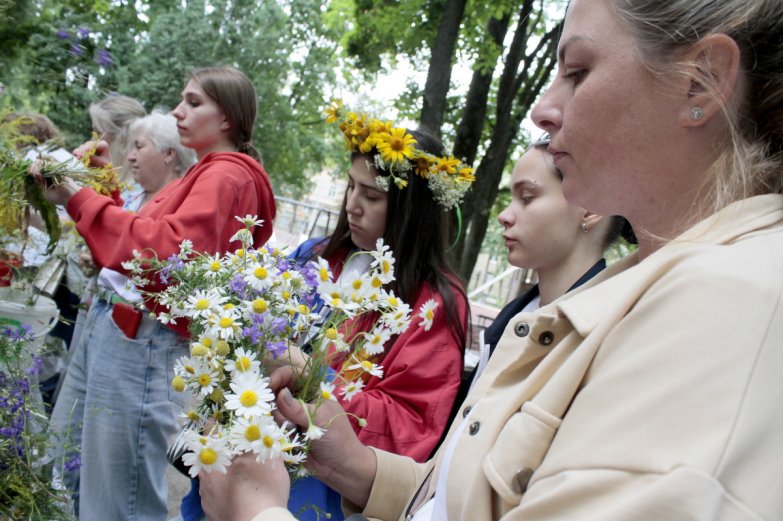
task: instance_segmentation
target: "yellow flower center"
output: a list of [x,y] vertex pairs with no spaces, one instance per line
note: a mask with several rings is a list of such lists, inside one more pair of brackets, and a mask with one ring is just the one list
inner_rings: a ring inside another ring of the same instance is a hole
[[204,387],[209,386],[212,380],[209,374],[204,373],[200,375],[199,374],[198,380],[197,378],[198,384],[202,387]]
[[322,390],[321,395],[323,399],[327,400],[331,399],[332,395],[332,393],[326,390]]
[[338,337],[338,331],[334,328],[328,328],[325,333],[325,337],[330,340],[332,341],[337,339]]
[[205,310],[209,308],[209,300],[204,298],[203,298],[196,300],[195,308],[196,310],[201,311]]
[[212,345],[212,340],[209,338],[205,338],[207,337],[200,339],[201,344],[202,344],[208,348],[210,348]]
[[290,272],[286,271],[287,272],[283,272],[281,275],[284,280],[288,280],[292,277],[291,276]]
[[264,299],[258,298],[252,302],[252,308],[255,313],[262,313],[268,310],[268,303]]
[[373,363],[367,360],[361,362],[361,365],[364,370],[369,372],[369,371],[373,369]]
[[245,250],[243,249],[238,249],[234,252],[237,257],[244,258],[246,254]]
[[358,279],[357,279],[353,281],[352,286],[354,290],[358,290],[361,289],[362,285],[362,281]]
[[217,354],[221,356],[225,356],[231,351],[227,342],[220,339],[217,343],[216,350]]
[[253,390],[247,390],[242,392],[239,398],[240,403],[245,407],[251,407],[255,405],[258,400],[258,396]]
[[200,419],[199,414],[195,411],[191,410],[187,412],[187,416],[188,418],[191,422],[195,422],[199,420]]
[[380,278],[376,277],[373,277],[372,281],[371,279],[371,284],[373,288],[377,289],[381,287],[382,286],[382,282]]
[[253,424],[248,427],[245,432],[245,438],[249,441],[254,441],[260,439],[260,430],[258,426]]
[[383,274],[384,273],[388,273],[391,269],[391,264],[388,260],[384,260],[381,266]]
[[172,383],[172,388],[177,392],[183,392],[185,388],[185,383],[184,379],[180,376],[178,375],[173,378]]
[[195,369],[191,366],[184,366],[185,371],[191,374],[195,374]]
[[210,465],[214,464],[217,460],[218,456],[217,452],[211,448],[206,447],[202,449],[199,455],[200,462],[205,465]]
[[246,371],[251,368],[252,363],[251,359],[247,357],[241,357],[237,360],[236,365],[237,369],[241,371]]
[[281,293],[281,295],[285,301],[286,300],[290,298],[291,294],[289,291],[285,290]]
[[274,439],[271,436],[267,435],[263,437],[263,443],[265,447],[269,448],[273,447],[274,443]]
[[434,313],[432,309],[428,309],[425,314],[426,319],[430,321],[433,319],[434,315]]
[[234,322],[233,318],[227,317],[222,317],[219,322],[219,326],[224,329],[233,326]]
[[310,311],[309,307],[303,304],[299,304],[297,307],[297,311],[301,314],[309,314]]
[[257,279],[261,280],[265,279],[268,275],[268,271],[263,267],[259,267],[254,270],[254,275]]
[[319,276],[321,281],[326,282],[324,281],[328,281],[329,277],[329,273],[327,269],[322,267],[319,271]]
[[235,306],[234,304],[230,303],[225,303],[223,307],[224,310],[230,310],[234,308]]
[[196,356],[202,356],[207,355],[208,351],[207,347],[200,343],[194,343],[191,347],[191,355]]
[[219,270],[221,266],[219,262],[215,260],[210,263],[209,269],[214,272],[220,271]]
[[394,307],[397,307],[399,303],[398,299],[395,297],[389,297],[387,300],[390,305]]
[[218,403],[222,401],[224,395],[223,394],[223,390],[218,387],[214,389],[210,395],[210,400],[214,403]]

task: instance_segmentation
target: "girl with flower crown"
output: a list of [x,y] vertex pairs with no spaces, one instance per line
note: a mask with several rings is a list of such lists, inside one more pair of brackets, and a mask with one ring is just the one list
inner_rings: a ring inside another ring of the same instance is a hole
[[[167,441],[177,430],[176,414],[184,404],[170,385],[175,360],[188,353],[188,323],[182,320],[164,325],[149,316],[159,309],[150,298],[143,304],[129,304],[117,291],[107,288],[94,298],[81,339],[72,349],[74,354],[52,417],[52,429],[81,441],[81,469],[79,477],[66,473],[66,483],[77,492],[73,477],[78,478],[78,514],[81,519],[108,519],[161,520],[167,513],[165,469]],[[137,254],[166,258],[180,251],[180,244],[188,238],[194,251],[213,253],[232,250],[231,238],[243,225],[234,218],[238,215],[257,215],[266,225],[254,228],[254,244],[260,246],[271,236],[275,205],[269,179],[250,144],[257,105],[256,91],[245,75],[229,66],[194,70],[182,92],[182,100],[173,112],[181,145],[194,150],[199,161],[181,177],[169,183],[137,212],[125,211],[119,202],[68,182],[46,188],[47,199],[65,206],[99,266],[127,275],[126,263]],[[94,163],[107,163],[107,143],[100,143]],[[166,286],[157,278],[143,289],[158,292]]]
[[[445,429],[461,380],[468,316],[468,304],[464,288],[446,261],[448,213],[439,202],[423,177],[410,174],[405,185],[395,183],[389,172],[374,163],[377,148],[366,152],[352,151],[347,190],[335,230],[328,239],[307,241],[291,255],[303,262],[317,255],[326,260],[335,277],[352,277],[367,270],[371,259],[355,252],[373,249],[377,240],[383,238],[397,262],[394,267],[396,280],[390,284],[394,294],[409,304],[414,313],[421,312],[422,317],[415,317],[407,331],[386,341],[383,355],[368,355],[368,359],[383,366],[384,378],[367,377],[362,391],[351,397],[335,396],[352,419],[352,425],[363,443],[422,461],[430,455]],[[289,507],[304,519],[315,519],[325,511],[331,514],[331,519],[342,519],[339,495],[314,478],[305,478],[294,483]],[[436,156],[443,156],[442,146],[435,138],[421,131],[406,131],[400,134],[415,142],[415,149]],[[338,356],[332,363],[339,368],[345,361]]]

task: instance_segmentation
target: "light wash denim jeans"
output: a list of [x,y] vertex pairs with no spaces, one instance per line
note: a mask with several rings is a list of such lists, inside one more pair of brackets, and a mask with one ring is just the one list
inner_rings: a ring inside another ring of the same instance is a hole
[[176,417],[184,405],[185,395],[174,391],[170,385],[175,361],[188,353],[187,342],[176,333],[145,315],[135,339],[128,339],[112,320],[111,306],[103,300],[94,299],[70,364],[51,419],[52,430],[68,436],[71,446],[81,444],[81,470],[74,472],[65,472],[64,481],[74,492],[78,483],[78,508],[80,521],[164,521],[167,517],[166,449],[168,441],[178,428]]

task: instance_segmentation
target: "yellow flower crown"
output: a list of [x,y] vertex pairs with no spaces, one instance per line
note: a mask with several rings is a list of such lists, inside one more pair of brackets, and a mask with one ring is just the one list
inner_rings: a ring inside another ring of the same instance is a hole
[[451,156],[438,157],[416,148],[416,140],[405,128],[394,127],[390,121],[385,122],[362,114],[344,110],[342,101],[334,100],[326,110],[326,123],[337,123],[343,134],[348,150],[355,153],[370,154],[375,150],[373,157],[374,166],[382,173],[376,179],[376,183],[383,191],[388,191],[390,181],[394,182],[398,189],[404,189],[408,184],[409,174],[419,175],[426,180],[436,202],[447,210],[458,205],[474,180],[473,169],[463,165],[461,161]]

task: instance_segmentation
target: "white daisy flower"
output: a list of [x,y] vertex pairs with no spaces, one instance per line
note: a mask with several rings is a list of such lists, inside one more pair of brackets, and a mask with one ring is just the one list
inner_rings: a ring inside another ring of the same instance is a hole
[[239,346],[236,350],[233,358],[226,360],[224,367],[224,369],[230,373],[240,372],[259,373],[260,371],[260,361],[257,360],[257,354],[251,351],[247,351],[243,348]]
[[236,451],[243,452],[257,452],[261,450],[262,426],[268,421],[268,417],[262,416],[254,416],[249,418],[241,417],[237,417],[229,432],[229,440]]
[[336,401],[336,398],[334,394],[335,386],[333,383],[321,382],[320,385],[321,393],[321,397],[325,400],[329,400]]
[[216,254],[212,256],[206,256],[203,261],[203,267],[205,270],[205,275],[208,277],[215,277],[220,273],[223,266],[221,259],[219,254]]
[[424,326],[424,331],[428,331],[432,328],[433,321],[435,314],[435,310],[438,306],[438,304],[434,299],[430,299],[423,304],[420,309],[418,316],[422,321],[417,325]]
[[200,360],[197,360],[195,366],[195,373],[189,381],[188,388],[203,396],[210,395],[220,381],[220,376],[218,370],[213,366]]
[[409,305],[402,303],[393,311],[384,313],[381,318],[381,322],[390,330],[392,334],[400,334],[405,332],[409,326],[411,309]]
[[364,386],[364,382],[360,379],[358,380],[348,382],[341,388],[340,392],[343,397],[346,401],[350,401],[355,395],[362,391]]
[[192,253],[193,253],[193,244],[191,240],[187,239],[186,239],[181,242],[180,247],[180,256],[186,256]]
[[334,283],[323,283],[319,289],[319,294],[325,305],[333,309],[339,310],[346,314],[349,318],[353,315],[355,311],[359,309],[359,304],[352,302],[345,296],[340,286]]
[[324,350],[328,348],[330,344],[333,344],[336,351],[341,352],[346,352],[350,349],[350,345],[345,340],[336,328],[332,327],[324,329],[320,349]]
[[329,266],[328,261],[324,259],[319,257],[318,261],[313,261],[313,264],[317,267],[319,280],[321,283],[328,282],[332,282],[333,275]]
[[228,410],[236,411],[238,415],[246,417],[258,416],[270,413],[273,408],[274,395],[268,385],[268,379],[256,374],[250,373],[235,373],[229,386],[233,392],[225,396],[226,401],[225,406]]
[[363,334],[365,341],[363,347],[368,355],[375,355],[383,353],[385,344],[391,337],[391,333],[388,329],[381,327],[376,327],[371,332]]
[[253,262],[244,272],[244,279],[250,287],[258,291],[262,291],[271,286],[275,281],[278,274],[276,269],[272,266],[267,266],[259,262]]
[[354,370],[358,369],[373,376],[380,378],[383,376],[383,370],[382,366],[376,364],[368,360],[363,361],[352,365],[347,368],[349,370]]
[[243,325],[241,319],[234,307],[230,309],[221,309],[218,313],[214,314],[209,318],[208,323],[211,328],[207,334],[213,334],[223,340],[232,339],[240,331]]
[[260,442],[258,450],[253,451],[258,453],[256,460],[260,462],[273,459],[282,455],[283,448],[286,444],[286,435],[285,430],[280,427],[273,421],[268,421],[261,425]]
[[263,219],[258,219],[257,215],[245,214],[247,215],[243,218],[235,215],[235,219],[246,226],[244,227],[250,228],[263,225],[264,221]]
[[216,289],[209,289],[207,290],[197,289],[194,294],[188,297],[184,305],[184,309],[188,316],[192,318],[209,318],[215,309],[220,308],[228,299],[220,294]]
[[190,467],[188,472],[192,478],[196,478],[201,470],[208,472],[215,470],[225,473],[226,467],[231,465],[231,457],[225,440],[221,438],[198,436],[188,444],[188,448],[193,452],[188,452],[183,455],[183,460],[184,464]]

